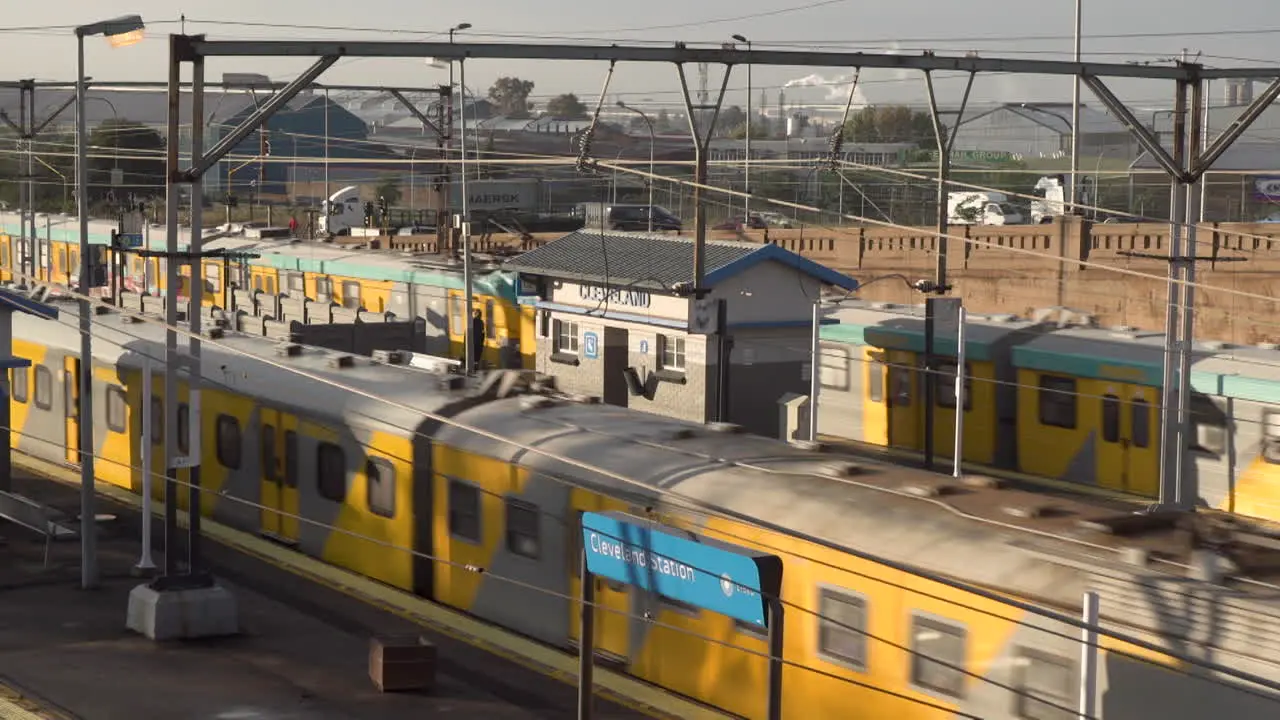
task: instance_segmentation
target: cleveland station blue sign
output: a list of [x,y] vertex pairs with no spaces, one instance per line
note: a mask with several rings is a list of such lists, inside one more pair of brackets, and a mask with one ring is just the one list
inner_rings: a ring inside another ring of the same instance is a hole
[[777,598],[781,586],[782,564],[779,557],[697,536],[688,537],[676,531],[653,526],[650,521],[622,513],[584,513],[582,522],[584,550],[589,573],[632,585],[678,601],[763,627],[767,626],[768,598]]

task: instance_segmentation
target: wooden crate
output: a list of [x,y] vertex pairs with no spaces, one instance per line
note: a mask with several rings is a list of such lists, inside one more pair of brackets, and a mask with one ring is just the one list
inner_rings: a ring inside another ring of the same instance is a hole
[[398,636],[379,636],[371,639],[369,662],[370,677],[380,692],[433,691],[435,684],[436,646],[417,635]]

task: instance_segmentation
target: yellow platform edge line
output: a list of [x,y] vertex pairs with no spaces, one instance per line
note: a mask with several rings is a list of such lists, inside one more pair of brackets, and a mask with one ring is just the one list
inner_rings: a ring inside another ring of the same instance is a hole
[[17,689],[9,685],[0,683],[0,720],[65,720],[66,716],[24,695]]
[[[318,583],[425,627],[570,685],[576,685],[578,675],[577,658],[555,649],[500,629],[469,616],[283,547],[252,534],[237,530],[207,518],[201,518],[202,535],[238,552],[255,557],[277,568]],[[664,719],[719,720],[734,716],[668,693],[644,682],[597,665],[593,674],[596,695],[652,717]],[[14,450],[12,465],[49,480],[78,487],[80,482],[78,470],[24,455]],[[97,493],[132,508],[141,509],[141,498],[133,493],[98,482],[96,486]],[[179,526],[187,527],[187,514],[179,511]],[[152,514],[161,517],[163,508],[153,507]],[[0,720],[8,720],[7,716],[0,709]]]

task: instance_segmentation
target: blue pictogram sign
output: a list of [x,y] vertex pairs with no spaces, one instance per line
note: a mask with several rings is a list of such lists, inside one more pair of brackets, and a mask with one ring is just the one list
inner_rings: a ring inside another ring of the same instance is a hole
[[597,332],[585,332],[583,338],[583,348],[584,356],[588,359],[597,359],[599,355],[599,345]]

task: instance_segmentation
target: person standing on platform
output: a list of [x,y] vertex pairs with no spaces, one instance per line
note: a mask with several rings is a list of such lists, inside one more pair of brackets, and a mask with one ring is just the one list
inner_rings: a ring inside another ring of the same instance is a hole
[[475,310],[473,314],[472,323],[472,333],[471,337],[472,349],[473,366],[470,370],[478,370],[481,366],[482,353],[484,349],[485,341],[486,325],[480,310]]
[[290,232],[291,237],[297,237],[298,222],[296,218],[291,216],[288,225]]

